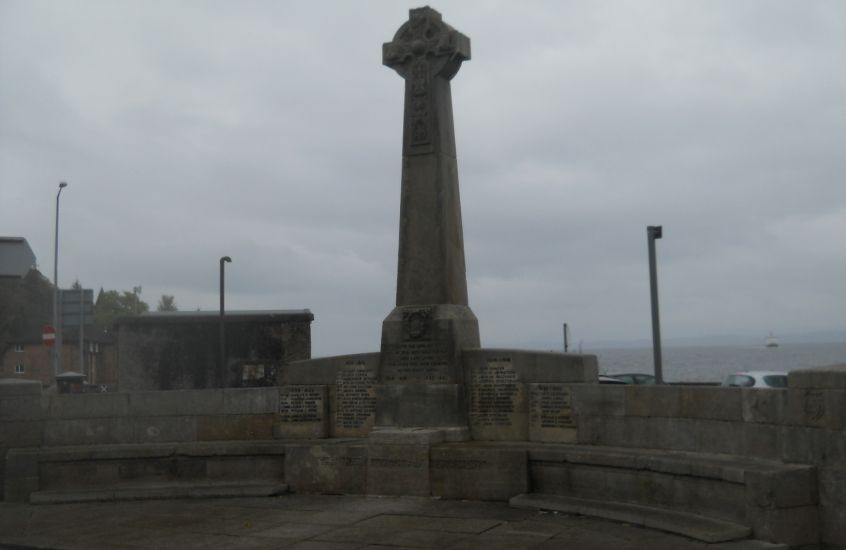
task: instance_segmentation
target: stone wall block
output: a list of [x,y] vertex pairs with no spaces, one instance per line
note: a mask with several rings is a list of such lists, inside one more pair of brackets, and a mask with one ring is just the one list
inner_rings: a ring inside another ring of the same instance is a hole
[[43,433],[46,420],[15,420],[13,421],[0,421],[0,460],[6,449],[16,448],[37,447],[43,445]]
[[695,420],[693,426],[696,433],[698,442],[698,451],[706,453],[717,453],[738,455],[742,454],[743,442],[743,424],[739,422],[732,422],[713,420]]
[[284,472],[285,470],[285,481],[295,493],[340,494],[365,494],[367,489],[367,471],[368,449],[366,445],[323,445],[294,444],[286,446]]
[[677,386],[663,385],[628,385],[621,387],[625,392],[625,413],[630,416],[655,417],[680,417],[682,388]]
[[835,466],[825,466],[820,468],[818,472],[819,478],[819,498],[821,506],[833,508],[839,507],[846,510],[846,466],[841,465]]
[[792,389],[806,389],[810,388],[823,389],[846,389],[846,364],[839,364],[830,366],[807,369],[795,370],[790,372],[788,376],[788,387]]
[[689,418],[667,418],[657,417],[643,419],[646,425],[647,435],[645,442],[641,441],[640,445],[656,449],[661,449],[687,451],[696,451],[699,444],[696,432],[697,421]]
[[431,493],[429,451],[429,445],[368,445],[367,484],[367,494],[374,495],[396,495],[429,497]]
[[37,420],[45,419],[48,408],[48,399],[39,395],[6,396],[0,395],[0,420],[4,421]]
[[58,419],[126,417],[129,413],[129,393],[92,393],[90,394],[57,394],[49,396],[49,413],[51,418]]
[[742,393],[737,388],[698,386],[679,386],[680,396],[680,416],[690,418],[732,421],[739,421],[743,420],[742,409]]
[[573,413],[578,416],[626,416],[626,387],[622,385],[575,384],[571,386],[572,389]]
[[766,541],[777,542],[791,546],[814,545],[818,544],[820,540],[820,517],[818,508],[814,506],[806,506],[804,507],[782,508],[750,508],[749,518],[753,531],[754,538]]
[[795,426],[782,426],[781,431],[781,455],[783,460],[788,463],[817,464],[826,461],[827,448],[829,444],[827,440],[832,433],[824,429]]
[[741,388],[740,392],[742,397],[742,410],[744,422],[755,423],[781,424],[785,423],[788,406],[788,390],[782,389],[765,390],[750,388]]
[[742,455],[751,457],[762,458],[770,460],[780,460],[782,445],[781,441],[782,431],[780,427],[766,424],[742,424]]
[[258,388],[228,388],[223,390],[223,404],[224,414],[259,414],[276,413],[279,409],[279,391],[277,387],[262,387]]
[[273,438],[273,427],[275,415],[270,414],[262,415],[244,415],[226,416],[222,415],[206,416],[200,416],[196,418],[197,441],[251,440],[265,440]]
[[133,443],[133,424],[130,418],[124,417],[116,418],[93,418],[89,419],[49,420],[45,423],[44,432],[44,446],[79,445],[90,445],[120,443]]
[[133,419],[133,428],[134,432],[133,441],[137,443],[172,442],[191,442],[197,440],[197,416],[159,417],[142,417]]
[[130,414],[134,416],[174,416],[197,415],[220,415],[224,413],[223,389],[205,389],[202,390],[148,391],[131,392],[129,402]]
[[837,507],[830,507],[822,506],[819,508],[820,518],[820,534],[821,542],[825,544],[830,545],[834,548],[842,548],[846,547],[846,507],[841,506]]
[[522,450],[457,448],[453,447],[433,447],[430,453],[430,466],[431,494],[442,498],[480,500],[505,501],[512,497],[529,491],[527,452]]
[[41,383],[35,380],[0,379],[0,399],[11,397],[37,397],[42,395],[42,388]]
[[814,389],[789,389],[788,394],[788,406],[787,423],[794,425],[825,428],[839,430],[846,428],[846,391],[842,390]]
[[767,471],[750,469],[746,471],[744,478],[746,489],[746,499],[749,506],[760,508],[791,508],[807,506],[814,506],[818,503],[817,472],[813,467],[798,467],[788,471]]

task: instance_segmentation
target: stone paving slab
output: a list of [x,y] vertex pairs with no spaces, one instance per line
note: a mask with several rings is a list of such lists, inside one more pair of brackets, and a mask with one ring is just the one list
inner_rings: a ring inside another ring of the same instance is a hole
[[280,497],[41,505],[0,503],[0,549],[23,548],[138,550],[144,548],[187,550],[195,548],[227,549],[344,550],[403,548],[435,548],[439,550],[557,549],[604,550],[611,548],[622,550],[774,550],[785,547],[754,541],[720,544],[709,544],[666,533],[610,521],[558,513],[514,509],[503,503],[454,501],[407,497],[381,498],[354,496],[316,496],[288,495]]

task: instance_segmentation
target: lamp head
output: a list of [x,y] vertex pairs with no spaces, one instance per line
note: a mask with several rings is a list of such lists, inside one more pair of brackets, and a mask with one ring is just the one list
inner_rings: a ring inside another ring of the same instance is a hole
[[66,187],[69,185],[65,182],[60,182],[59,187],[61,189]]
[[230,262],[230,264],[232,260],[231,259],[229,256],[223,256],[225,257],[221,257],[220,260],[221,263],[226,262]]

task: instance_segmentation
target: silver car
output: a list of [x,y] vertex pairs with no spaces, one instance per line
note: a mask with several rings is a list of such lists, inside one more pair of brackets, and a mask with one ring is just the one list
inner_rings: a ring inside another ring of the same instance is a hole
[[788,378],[788,373],[772,371],[746,371],[728,375],[721,386],[773,389],[787,388]]

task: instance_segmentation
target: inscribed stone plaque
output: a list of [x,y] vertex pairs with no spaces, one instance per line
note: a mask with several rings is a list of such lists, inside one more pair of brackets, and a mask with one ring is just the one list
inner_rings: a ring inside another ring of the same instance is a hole
[[485,358],[484,362],[474,363],[468,370],[469,402],[469,422],[474,440],[527,440],[527,411],[524,385],[519,381],[509,356]]
[[372,428],[375,420],[375,393],[374,386],[377,380],[377,374],[374,369],[369,368],[366,361],[360,360],[351,360],[345,362],[344,366],[337,371],[335,384],[333,416],[334,420],[333,437],[355,437],[367,435]]
[[402,312],[400,340],[383,346],[382,382],[387,383],[411,383],[415,382],[436,383],[446,383],[452,381],[448,341],[437,329],[432,308],[405,308]]
[[529,437],[530,441],[547,442],[575,443],[577,439],[576,426],[572,414],[572,407],[570,385],[546,383],[547,384],[528,384],[530,409],[529,428]]
[[323,438],[328,436],[328,410],[327,387],[323,385],[291,385],[279,388],[279,412],[274,434],[278,438]]

